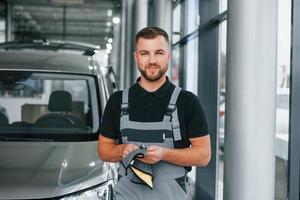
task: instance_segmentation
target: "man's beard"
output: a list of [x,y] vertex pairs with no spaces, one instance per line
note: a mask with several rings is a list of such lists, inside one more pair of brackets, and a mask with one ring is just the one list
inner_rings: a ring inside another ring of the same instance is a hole
[[[145,79],[149,81],[153,81],[153,82],[158,80],[166,73],[167,69],[166,67],[165,70],[163,69],[158,65],[154,65],[156,64],[152,65],[148,65],[144,68],[146,69],[141,69],[139,66],[138,68],[140,72]],[[158,73],[154,75],[148,74],[147,73],[147,68],[151,68],[149,67],[154,67],[159,68],[159,69]]]

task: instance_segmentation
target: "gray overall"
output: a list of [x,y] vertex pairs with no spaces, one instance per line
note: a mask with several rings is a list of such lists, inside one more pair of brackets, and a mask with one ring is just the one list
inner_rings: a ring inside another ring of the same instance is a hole
[[[166,200],[187,200],[188,196],[185,191],[185,179],[187,171],[184,167],[171,164],[160,160],[158,163],[151,165],[153,176],[153,190],[145,185],[134,182],[134,175],[131,170],[127,170],[120,164],[119,173],[120,178],[115,188],[116,200],[157,200],[161,199]],[[176,101],[181,89],[176,87],[173,92],[162,122],[142,122],[130,121],[128,111],[129,107],[128,100],[128,94],[129,90],[127,89],[123,91],[121,111],[120,127],[123,143],[132,143],[138,145],[153,145],[162,146],[168,148],[174,148],[174,142],[182,139],[180,131],[177,109],[176,108]]]

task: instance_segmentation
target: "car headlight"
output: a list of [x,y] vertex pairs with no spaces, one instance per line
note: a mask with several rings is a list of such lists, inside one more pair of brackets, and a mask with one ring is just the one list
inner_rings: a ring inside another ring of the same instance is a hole
[[103,184],[99,185],[95,187],[90,188],[86,190],[71,194],[60,199],[61,200],[112,200],[113,198],[113,181],[108,181]]

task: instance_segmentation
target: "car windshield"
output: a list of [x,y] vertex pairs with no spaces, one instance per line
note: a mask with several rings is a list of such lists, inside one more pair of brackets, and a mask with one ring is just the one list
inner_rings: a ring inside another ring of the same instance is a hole
[[99,116],[100,116],[97,99],[95,79],[90,76],[59,73],[54,73],[22,71],[0,71],[0,136],[27,138],[36,138],[56,140],[80,140],[97,134],[88,134],[97,132],[99,128]]

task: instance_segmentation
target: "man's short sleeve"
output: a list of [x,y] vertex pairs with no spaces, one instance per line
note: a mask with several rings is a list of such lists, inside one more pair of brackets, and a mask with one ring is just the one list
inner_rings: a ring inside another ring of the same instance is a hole
[[207,120],[205,111],[199,99],[196,95],[192,94],[191,93],[189,99],[190,103],[186,104],[187,105],[186,114],[187,118],[186,119],[187,129],[187,133],[189,138],[199,137],[207,135],[209,133]]
[[106,105],[101,123],[100,132],[100,134],[107,138],[116,139],[118,138],[119,130],[120,110],[120,101],[121,91],[120,91],[113,93],[110,97]]

